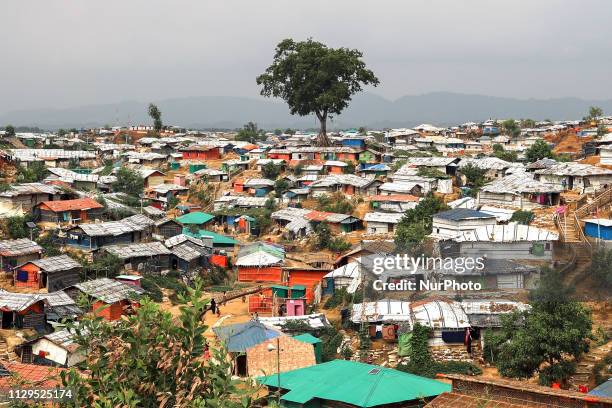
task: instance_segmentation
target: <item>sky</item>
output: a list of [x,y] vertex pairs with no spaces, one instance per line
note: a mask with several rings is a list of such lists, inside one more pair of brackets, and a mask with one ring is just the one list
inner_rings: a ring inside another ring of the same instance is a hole
[[371,0],[229,0],[213,1],[191,0],[106,0],[97,2],[78,0],[0,1],[0,56],[0,112],[22,109],[59,108],[133,100],[151,101],[190,96],[241,96],[258,98],[259,92],[255,79],[271,61],[275,45],[284,38],[305,39],[310,37],[334,47],[342,46],[362,50],[367,65],[379,76],[381,83],[373,92],[389,99],[440,91],[522,98],[552,98],[569,96],[592,99],[612,99],[612,23],[612,2],[605,0],[465,0]]

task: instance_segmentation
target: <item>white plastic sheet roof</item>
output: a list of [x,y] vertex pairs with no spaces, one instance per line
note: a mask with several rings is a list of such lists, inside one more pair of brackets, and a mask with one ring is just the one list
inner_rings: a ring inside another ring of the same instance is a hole
[[326,327],[331,325],[324,314],[320,313],[321,314],[314,314],[298,316],[269,317],[259,317],[258,320],[265,325],[271,327],[278,328],[282,328],[287,322],[292,321],[302,321],[312,328],[317,329]]
[[[362,321],[362,315],[366,322],[383,322],[387,321],[400,322],[407,322],[413,324],[410,307],[410,302],[406,302],[388,299],[375,302],[369,302],[362,304],[353,304],[352,314],[351,318],[354,323],[358,323]],[[365,305],[365,309],[361,308]]]
[[462,308],[459,302],[432,301],[417,306],[413,306],[412,309],[415,321],[425,326],[432,328],[465,328],[470,326],[469,320],[467,315]]
[[547,230],[531,226],[514,223],[510,223],[506,225],[490,225],[479,227],[473,230],[468,231],[464,231],[454,240],[458,242],[475,242],[479,241],[502,242],[533,241],[553,241],[558,240],[559,235]]
[[359,276],[359,262],[353,261],[330,272],[323,277],[326,278],[336,278],[343,277],[354,278]]

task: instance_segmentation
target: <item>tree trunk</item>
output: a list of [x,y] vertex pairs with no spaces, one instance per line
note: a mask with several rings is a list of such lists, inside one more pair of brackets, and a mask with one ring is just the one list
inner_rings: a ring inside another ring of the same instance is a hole
[[320,147],[327,147],[331,145],[331,144],[326,132],[326,126],[327,112],[319,113],[317,111],[316,115],[320,122],[320,130],[316,140],[316,145]]

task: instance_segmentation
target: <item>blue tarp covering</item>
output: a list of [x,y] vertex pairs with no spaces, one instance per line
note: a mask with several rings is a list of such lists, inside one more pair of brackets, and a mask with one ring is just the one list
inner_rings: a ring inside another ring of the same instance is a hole
[[612,398],[612,378],[607,380],[606,382],[601,384],[589,392],[588,394],[591,395],[602,397]]
[[213,328],[214,333],[225,343],[225,346],[229,352],[244,352],[248,349],[269,339],[275,338],[279,336],[279,333],[266,327],[262,323],[254,321],[249,322]]

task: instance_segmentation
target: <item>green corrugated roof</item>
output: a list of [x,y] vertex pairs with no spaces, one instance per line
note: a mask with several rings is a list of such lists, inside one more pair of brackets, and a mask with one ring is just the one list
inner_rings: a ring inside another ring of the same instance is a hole
[[293,337],[300,341],[311,344],[321,343],[321,341],[319,338],[315,337],[308,333],[307,333],[299,335]]
[[[365,408],[435,396],[445,392],[451,392],[451,385],[430,379],[379,366],[344,360],[335,360],[329,362],[287,372],[280,374],[281,389],[290,390],[281,399],[298,403],[304,403],[315,398],[326,400],[337,401]],[[258,378],[259,383],[276,388],[278,379],[276,375]]]
[[183,234],[194,237],[198,238],[205,237],[212,237],[213,241],[213,245],[218,244],[236,245],[237,241],[230,237],[224,235],[218,234],[214,232],[205,230],[200,230],[196,233],[192,233],[186,226],[182,232]]
[[214,219],[214,216],[210,214],[202,212],[191,212],[175,219],[182,224],[193,224],[200,225],[210,221],[210,220]]

